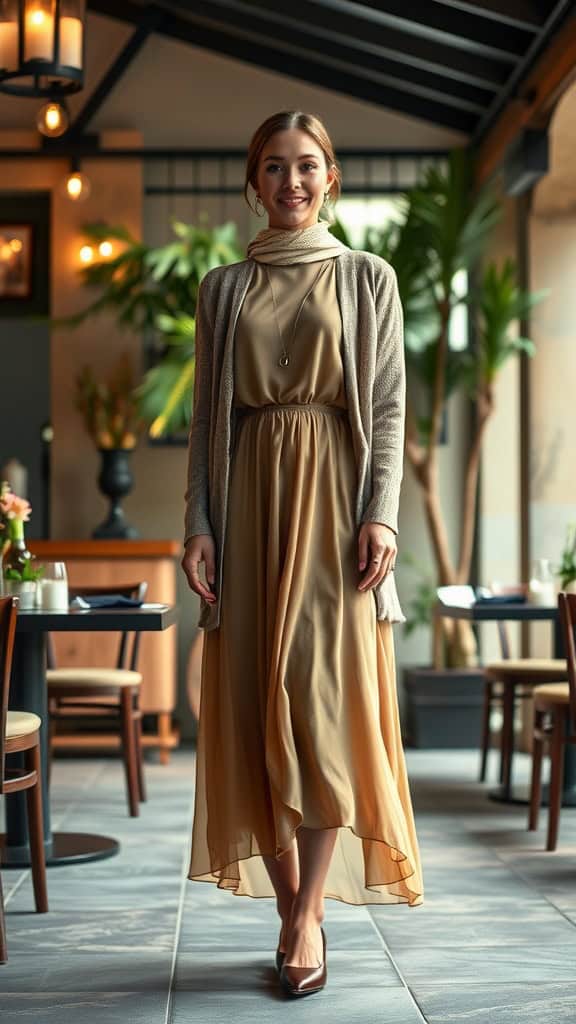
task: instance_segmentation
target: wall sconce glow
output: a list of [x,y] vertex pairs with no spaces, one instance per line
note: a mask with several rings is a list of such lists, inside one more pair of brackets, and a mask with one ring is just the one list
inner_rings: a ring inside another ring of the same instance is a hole
[[64,182],[64,194],[71,200],[76,202],[83,201],[88,198],[91,188],[89,180],[85,175],[78,171],[74,171],[67,176]]
[[84,264],[88,264],[92,262],[94,257],[94,251],[92,246],[88,245],[83,245],[80,249],[79,253],[80,261]]
[[83,86],[85,0],[0,0],[0,91],[23,96],[44,96],[54,99],[79,91]]
[[108,258],[112,256],[113,251],[113,247],[111,242],[107,240],[103,240],[99,245],[98,250],[100,255],[104,258]]
[[63,104],[54,101],[48,103],[41,107],[37,114],[36,123],[38,129],[40,133],[49,138],[58,137],[65,133],[69,125],[69,116]]

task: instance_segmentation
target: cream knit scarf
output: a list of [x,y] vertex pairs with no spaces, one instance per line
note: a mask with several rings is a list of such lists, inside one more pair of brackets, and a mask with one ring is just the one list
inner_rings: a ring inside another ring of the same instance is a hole
[[337,256],[350,249],[332,234],[326,221],[320,221],[315,224],[301,229],[291,229],[272,228],[262,229],[248,245],[247,256],[259,262],[281,265],[319,261],[332,256]]

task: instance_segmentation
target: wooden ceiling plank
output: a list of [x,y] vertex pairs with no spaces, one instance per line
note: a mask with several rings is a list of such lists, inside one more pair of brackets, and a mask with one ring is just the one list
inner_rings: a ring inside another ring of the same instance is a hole
[[476,179],[479,185],[486,181],[497,169],[508,147],[525,127],[543,127],[549,122],[559,98],[576,79],[576,15],[568,19],[537,62],[522,84],[518,96],[509,103],[501,116],[477,149],[476,170]]

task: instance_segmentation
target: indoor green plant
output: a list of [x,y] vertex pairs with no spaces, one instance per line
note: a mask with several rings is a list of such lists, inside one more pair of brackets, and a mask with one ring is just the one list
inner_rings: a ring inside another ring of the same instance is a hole
[[560,563],[556,571],[556,575],[558,576],[561,590],[571,592],[576,592],[576,523],[570,523],[567,528],[565,542],[561,557]]
[[142,419],[148,425],[150,437],[158,438],[188,427],[190,414],[190,395],[193,387],[195,360],[195,312],[199,285],[205,273],[213,267],[237,261],[242,255],[237,240],[236,224],[229,222],[212,228],[206,227],[201,216],[199,225],[189,225],[173,220],[174,241],[159,247],[151,247],[136,239],[124,227],[98,223],[84,225],[83,232],[87,242],[113,241],[118,249],[115,257],[89,263],[80,272],[83,283],[98,293],[95,299],[75,315],[56,322],[60,325],[74,326],[104,310],[114,313],[118,325],[143,334],[153,355],[153,365],[147,369],[133,393]]

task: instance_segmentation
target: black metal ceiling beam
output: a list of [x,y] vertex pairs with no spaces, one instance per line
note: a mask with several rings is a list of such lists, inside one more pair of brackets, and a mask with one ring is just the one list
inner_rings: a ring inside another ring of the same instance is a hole
[[438,42],[442,42],[469,53],[474,53],[497,58],[502,55],[517,58],[523,54],[532,37],[533,29],[519,29],[508,25],[498,26],[474,14],[444,7],[426,0],[411,0],[408,5],[405,0],[312,0],[330,14],[333,10],[347,11],[357,17],[387,27],[393,27],[412,35]]
[[543,12],[542,7],[550,8],[551,3],[534,2],[534,0],[432,0],[432,2],[447,7],[452,8],[503,24],[527,31],[538,30],[545,21],[547,11]]
[[[253,29],[256,33],[264,18],[265,26],[277,46],[281,46],[284,32],[290,28],[301,31],[305,29],[317,53],[331,41],[350,47],[355,54],[355,63],[362,62],[366,53],[404,65],[410,70],[414,68],[436,74],[455,82],[463,82],[483,88],[500,88],[509,74],[509,64],[472,55],[421,39],[409,39],[405,34],[372,26],[352,18],[335,14],[323,19],[314,5],[303,0],[293,0],[287,13],[280,8],[246,2],[242,0],[219,0],[201,5],[195,0],[173,0],[172,6],[199,16],[201,10],[208,9],[210,20],[228,29],[236,17],[246,30]],[[140,8],[129,0],[89,0],[90,9],[120,20],[137,22]]]
[[199,23],[219,30],[223,28],[230,35],[237,34],[265,45],[281,45],[283,51],[311,59],[323,65],[333,67],[335,72],[346,71],[387,87],[397,88],[425,99],[431,99],[480,114],[491,101],[496,87],[481,87],[465,82],[460,83],[456,91],[452,80],[441,74],[409,66],[390,57],[364,51],[360,59],[359,52],[346,42],[324,39],[320,48],[314,36],[298,22],[283,21],[280,41],[277,28],[273,32],[269,21],[258,13],[248,19],[242,11],[231,8],[226,11],[225,22],[213,18],[214,4],[203,0],[195,0],[192,13],[187,14],[186,20],[195,24]]
[[114,62],[106,72],[97,86],[77,115],[70,127],[68,135],[79,135],[83,133],[91,120],[104,103],[137,55],[151,34],[158,29],[164,16],[164,12],[157,7],[151,6],[143,11],[140,23]]
[[[399,28],[377,24],[376,20],[367,20],[350,10],[355,6],[348,0],[321,0],[335,4],[329,10],[310,0],[292,0],[287,8],[270,7],[269,0],[211,0],[212,17],[224,22],[235,9],[248,18],[258,10],[281,34],[286,26],[303,27],[322,43],[327,39],[339,39],[358,49],[389,56],[407,63],[410,67],[416,63],[430,71],[443,72],[456,76],[464,76],[466,81],[472,81],[471,76],[477,76],[477,85],[484,81],[500,83],[518,60],[517,56],[501,51],[493,53],[489,57],[480,53],[467,53],[445,40],[427,39]],[[181,0],[174,0],[174,6],[187,10],[196,9],[198,5]],[[219,7],[222,12],[221,16],[216,12]]]
[[[443,102],[443,98],[434,96],[408,83],[404,92],[402,82],[380,76],[378,81],[373,80],[361,67],[342,65],[327,60],[321,51],[306,55],[297,50],[280,48],[277,42],[278,36],[261,41],[235,26],[228,28],[225,21],[214,26],[166,12],[158,30],[160,34],[292,77],[298,78],[379,106],[398,111],[420,119],[428,120],[467,134],[473,131],[479,113],[478,104],[455,97],[454,106]],[[137,23],[145,9],[125,0],[92,0],[90,8],[108,15]]]
[[[211,148],[165,147],[131,148],[100,147],[97,136],[85,136],[81,138],[68,140],[66,136],[60,139],[45,140],[41,147],[16,148],[12,149],[0,148],[0,160],[31,159],[79,158],[86,159],[140,159],[146,161],[191,160],[195,159],[216,160],[227,159],[245,161],[247,153],[246,148]],[[441,159],[448,156],[449,149],[412,148],[396,149],[390,148],[338,147],[338,159]]]

